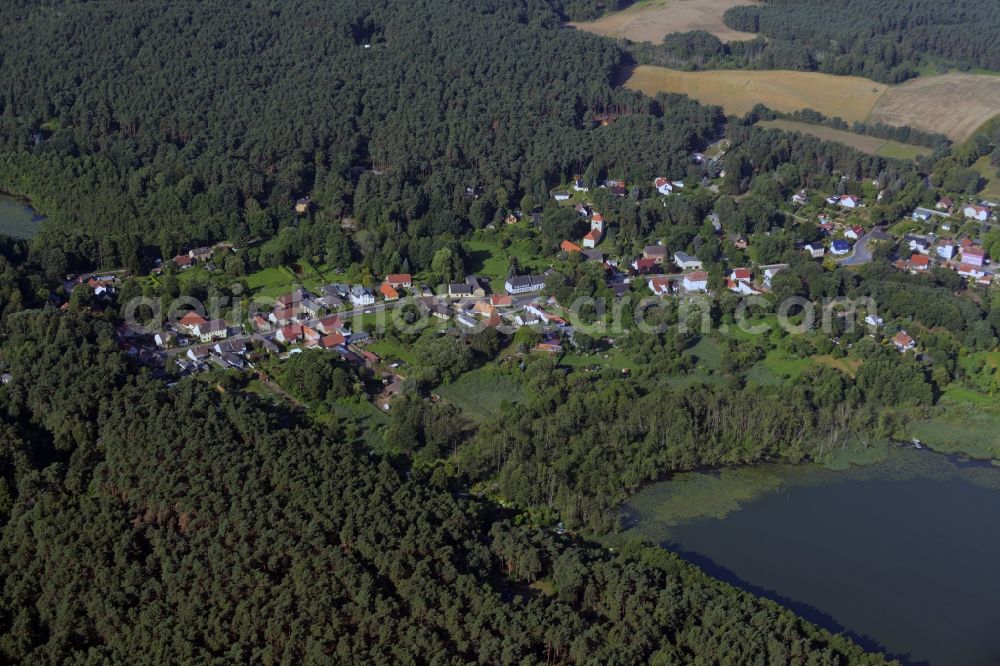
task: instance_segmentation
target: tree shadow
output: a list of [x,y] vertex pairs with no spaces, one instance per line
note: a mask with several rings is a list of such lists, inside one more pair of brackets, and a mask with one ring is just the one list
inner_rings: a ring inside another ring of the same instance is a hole
[[884,654],[887,658],[896,660],[904,666],[931,666],[928,661],[915,659],[909,654],[894,654],[874,637],[856,632],[844,626],[829,614],[816,607],[746,581],[729,569],[704,555],[684,548],[678,543],[670,541],[662,541],[660,546],[678,555],[688,562],[696,566],[708,575],[742,590],[777,603],[810,622],[832,633],[840,634],[848,638],[868,652],[876,652]]

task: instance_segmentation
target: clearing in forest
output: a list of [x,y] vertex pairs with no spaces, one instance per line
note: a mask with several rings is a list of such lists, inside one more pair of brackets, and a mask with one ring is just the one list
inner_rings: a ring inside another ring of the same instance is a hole
[[620,11],[612,13],[593,21],[569,23],[575,28],[601,35],[616,38],[626,38],[632,41],[660,43],[667,34],[700,30],[714,35],[723,41],[748,40],[755,38],[756,34],[732,30],[724,24],[722,18],[724,12],[733,6],[753,4],[745,0],[645,0]]
[[654,66],[637,66],[626,83],[627,87],[652,95],[658,92],[671,92],[685,94],[705,104],[722,106],[727,114],[742,115],[761,103],[776,111],[789,112],[808,108],[819,111],[830,117],[838,116],[848,122],[864,120],[889,86],[865,78],[852,76],[844,77],[811,72],[783,71],[718,70],[689,72]]
[[867,154],[894,158],[904,160],[913,160],[919,156],[932,152],[930,148],[894,141],[834,128],[789,120],[780,119],[771,121],[763,121],[757,124],[763,127],[780,129],[785,131],[798,132],[816,137],[822,140],[840,142]]
[[689,72],[644,65],[635,68],[624,85],[651,95],[661,91],[685,94],[703,103],[722,106],[728,114],[743,115],[760,103],[782,113],[810,108],[831,117],[839,117],[848,122],[882,123],[895,126],[904,126],[944,134],[954,141],[962,141],[1000,112],[1000,76],[953,73],[917,78],[898,85],[889,86],[863,77],[830,75],[822,73],[778,70],[718,70]]

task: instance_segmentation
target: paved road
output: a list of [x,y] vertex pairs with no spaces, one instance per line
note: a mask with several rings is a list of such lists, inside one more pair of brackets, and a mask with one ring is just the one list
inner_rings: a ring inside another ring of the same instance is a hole
[[837,260],[838,265],[843,266],[856,266],[866,264],[872,262],[872,254],[868,244],[872,239],[873,231],[861,237],[855,245],[852,253],[844,258]]

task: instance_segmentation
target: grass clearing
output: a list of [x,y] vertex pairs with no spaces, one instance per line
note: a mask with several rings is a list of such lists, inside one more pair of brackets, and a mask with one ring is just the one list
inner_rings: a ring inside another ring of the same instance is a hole
[[724,24],[722,17],[725,11],[734,6],[755,4],[746,0],[642,0],[621,11],[611,13],[593,21],[572,23],[568,24],[584,31],[615,38],[626,38],[633,41],[659,43],[667,34],[679,32],[704,31],[714,35],[723,41],[748,40],[756,38],[756,34],[733,30]]
[[[511,258],[516,258],[521,266],[521,270],[541,270],[549,266],[550,259],[540,254],[538,244],[534,237],[512,238],[505,230],[487,234],[478,234],[471,239],[465,241],[463,245],[468,255],[468,267],[470,272],[502,283],[509,271]],[[506,247],[501,247],[504,238],[510,241]]]
[[717,370],[721,367],[722,355],[722,349],[719,343],[706,336],[702,336],[697,343],[685,350],[685,353],[694,356],[699,364],[708,369],[713,370]]
[[836,358],[831,355],[819,355],[813,357],[813,361],[819,364],[827,366],[841,371],[853,378],[856,376],[857,371],[861,364],[861,360],[853,358]]
[[6,197],[0,197],[0,234],[21,239],[29,239],[35,236],[40,229],[42,217],[36,214],[25,202]]
[[[717,70],[689,72],[644,65],[635,68],[625,85],[650,95],[663,91],[686,94],[702,103],[722,106],[728,114],[743,115],[760,103],[780,112],[791,112],[809,108],[849,122],[883,123],[894,126],[908,125],[915,128],[944,134],[954,141],[963,141],[1000,112],[1000,76],[952,73],[917,78],[898,85],[889,86],[863,77],[829,75],[824,73],[777,70]],[[885,156],[910,155],[911,151],[898,144],[883,148]],[[960,105],[949,102],[962,99]]]
[[763,121],[757,124],[763,127],[779,129],[784,131],[797,132],[828,141],[835,141],[849,146],[867,154],[884,156],[902,160],[913,160],[922,155],[929,154],[931,150],[925,147],[901,143],[848,131],[784,119],[769,121]]
[[978,172],[986,182],[980,193],[980,196],[991,199],[1000,199],[1000,175],[997,168],[992,166],[990,162],[990,158],[988,155],[980,158],[971,166]]
[[444,384],[434,389],[434,393],[457,406],[476,421],[501,416],[501,406],[505,403],[522,402],[527,396],[518,376],[502,373],[493,366],[486,366],[465,373],[449,384]]

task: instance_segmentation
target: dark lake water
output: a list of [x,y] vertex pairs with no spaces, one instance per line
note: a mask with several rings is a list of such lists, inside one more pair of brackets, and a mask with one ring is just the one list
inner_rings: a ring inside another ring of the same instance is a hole
[[0,235],[6,235],[18,238],[31,238],[38,232],[44,217],[38,214],[24,201],[0,195]]
[[869,649],[883,651],[905,663],[956,666],[1000,663],[1000,470],[979,465],[966,465],[926,451],[894,451],[889,460],[871,467],[835,472],[814,467],[772,466],[760,470],[684,475],[641,491],[624,509],[635,522],[632,530],[678,552],[714,576],[779,602],[831,631],[846,633]]

